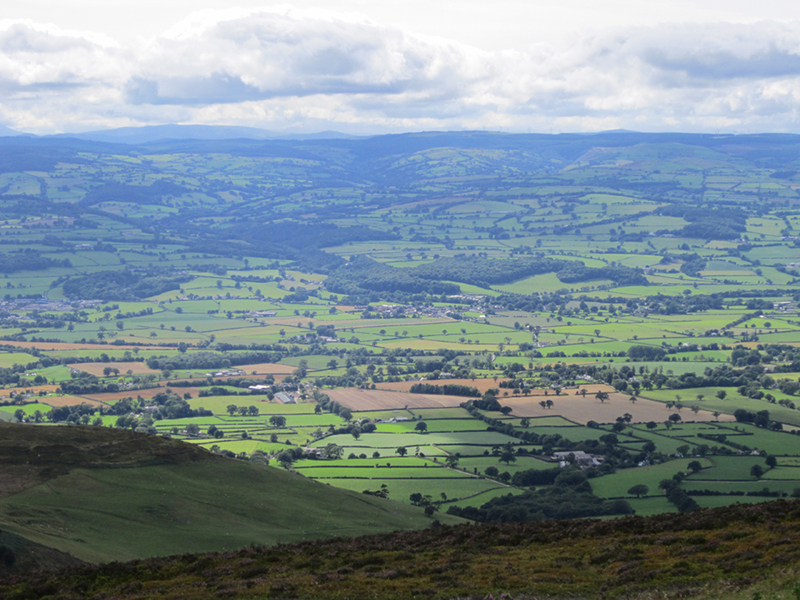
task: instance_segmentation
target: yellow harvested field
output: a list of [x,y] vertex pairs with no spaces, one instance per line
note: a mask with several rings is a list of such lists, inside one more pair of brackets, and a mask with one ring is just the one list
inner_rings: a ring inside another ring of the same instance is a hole
[[[634,403],[630,403],[630,396],[611,391],[612,388],[604,388],[609,394],[609,399],[601,403],[594,395],[600,386],[584,386],[588,389],[585,398],[571,390],[558,396],[552,393],[545,397],[543,392],[528,396],[512,396],[498,398],[501,404],[512,408],[512,415],[520,417],[538,417],[559,415],[574,422],[585,424],[589,421],[600,423],[614,423],[618,417],[628,413],[632,416],[632,422],[639,423],[652,421],[663,422],[676,411],[667,409],[665,404],[640,398]],[[687,408],[679,413],[684,421],[712,421],[716,420],[711,411],[701,410],[696,414]],[[549,399],[555,403],[551,409],[543,408],[538,402]],[[720,415],[719,421],[734,421],[732,415]]]
[[156,350],[164,351],[163,347],[153,346],[139,346],[119,345],[80,343],[52,342],[41,342],[15,341],[14,342],[2,343],[0,346],[6,345],[27,348],[33,348],[41,350],[101,350],[103,351],[123,349]]
[[147,374],[149,373],[160,374],[160,371],[148,368],[144,362],[139,362],[134,361],[130,362],[103,362],[81,363],[67,365],[71,368],[84,371],[99,377],[104,377],[104,368],[118,369],[120,375],[125,375],[130,370],[134,375]]
[[18,393],[27,394],[32,394],[37,395],[41,392],[52,393],[56,391],[58,387],[57,385],[40,385],[38,386],[20,388],[0,389],[0,399],[7,396],[9,397]]
[[348,388],[342,389],[326,390],[325,392],[332,400],[354,411],[362,411],[407,408],[438,408],[455,407],[468,400],[468,398],[457,396],[414,394],[381,390],[365,390]]
[[291,374],[298,368],[290,365],[274,363],[261,363],[257,364],[242,365],[235,367],[243,371],[248,375],[251,375],[254,371],[257,375],[276,374]]
[[[485,393],[490,388],[499,388],[499,383],[507,380],[503,378],[499,378],[496,382],[493,378],[478,378],[474,379],[450,379],[419,381],[379,383],[375,385],[380,389],[386,390],[407,392],[414,384],[420,383],[424,383],[441,386],[451,384],[460,385],[477,388],[481,393]],[[465,402],[469,398],[464,398]]]

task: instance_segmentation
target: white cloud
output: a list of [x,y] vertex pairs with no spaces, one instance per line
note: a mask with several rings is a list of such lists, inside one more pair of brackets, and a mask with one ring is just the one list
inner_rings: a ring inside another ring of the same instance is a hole
[[0,21],[0,117],[13,127],[42,132],[165,122],[190,122],[255,125],[273,129],[341,129],[358,132],[499,127],[515,130],[587,130],[622,127],[650,130],[707,130],[715,128],[800,131],[796,108],[800,95],[800,25],[768,22],[743,25],[724,23],[666,25],[601,32],[572,40],[564,48],[541,44],[524,52],[516,50],[489,53],[454,42],[422,36],[397,27],[386,27],[361,15],[280,8],[253,10],[204,11],[196,13],[156,38],[120,44],[102,36],[23,21]]

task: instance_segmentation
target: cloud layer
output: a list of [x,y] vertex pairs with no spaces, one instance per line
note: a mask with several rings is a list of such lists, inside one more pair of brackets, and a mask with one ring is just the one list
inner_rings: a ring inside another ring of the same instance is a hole
[[800,24],[759,23],[747,26],[724,23],[674,25],[603,32],[574,39],[565,47],[540,45],[526,51],[485,52],[451,41],[429,38],[352,15],[285,9],[278,10],[198,12],[157,38],[122,45],[97,34],[64,30],[28,21],[0,22],[0,120],[22,130],[44,133],[165,122],[249,125],[273,129],[315,130],[329,128],[358,132],[477,128],[501,128],[514,131],[588,131],[622,127],[643,130],[701,130],[800,131]]

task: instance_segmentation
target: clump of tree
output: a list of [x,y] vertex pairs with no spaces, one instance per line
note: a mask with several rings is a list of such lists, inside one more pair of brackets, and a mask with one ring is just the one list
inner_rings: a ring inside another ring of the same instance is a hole
[[438,385],[427,383],[416,383],[409,388],[410,393],[420,394],[443,395],[447,395],[471,397],[480,397],[481,395],[478,389],[474,387],[456,384],[450,384]]
[[479,508],[451,506],[447,513],[482,522],[516,522],[593,517],[600,516],[633,514],[634,510],[626,500],[604,500],[594,495],[586,474],[579,469],[570,467],[565,469],[558,469],[558,474],[553,478],[552,485],[519,495],[510,494],[492,499]]

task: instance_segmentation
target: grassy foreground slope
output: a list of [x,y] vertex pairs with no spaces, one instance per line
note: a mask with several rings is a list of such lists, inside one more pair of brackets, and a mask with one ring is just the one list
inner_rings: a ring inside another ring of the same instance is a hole
[[[0,529],[89,562],[105,562],[180,553],[232,550],[252,544],[269,545],[335,536],[349,536],[427,527],[432,521],[419,508],[322,485],[282,470],[224,458],[173,440],[109,429],[78,427],[29,427],[1,425],[0,471],[12,471],[32,485],[0,499]],[[96,436],[94,446],[86,435]]]
[[128,599],[169,598],[195,599],[228,598],[306,598],[357,599],[458,598],[463,600],[493,597],[524,599],[580,598],[584,599],[755,598],[766,589],[770,598],[795,598],[800,536],[800,503],[782,500],[753,506],[741,505],[697,511],[689,514],[634,517],[605,521],[555,521],[519,524],[465,525],[350,539],[335,539],[267,549],[252,547],[235,552],[206,555],[184,555],[131,563],[75,568],[57,574],[0,579],[0,595],[9,600],[44,597],[62,599],[79,597]]

